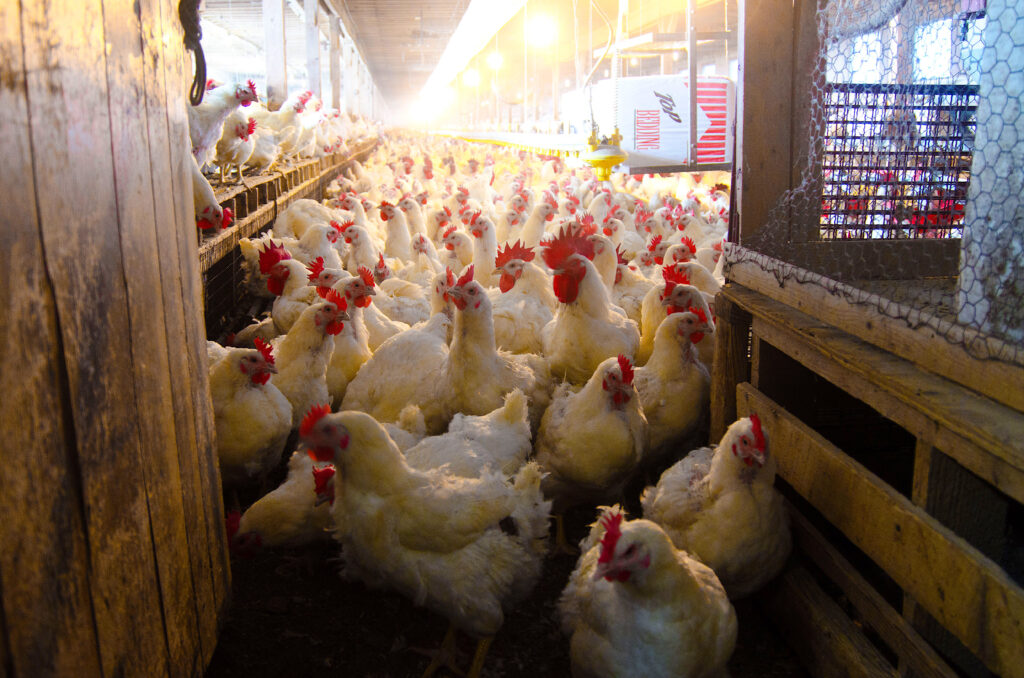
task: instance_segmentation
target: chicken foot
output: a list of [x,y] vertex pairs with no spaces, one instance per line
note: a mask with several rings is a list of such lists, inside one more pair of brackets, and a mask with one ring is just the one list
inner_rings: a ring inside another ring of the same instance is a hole
[[479,678],[482,671],[483,665],[491,644],[493,641],[493,636],[487,636],[479,640],[470,669],[466,678]]
[[423,674],[421,678],[428,678],[434,674],[439,668],[443,666],[457,675],[461,676],[465,676],[464,672],[455,666],[455,662],[457,658],[456,633],[456,629],[454,625],[450,623],[440,648],[435,651],[428,651],[411,648],[415,651],[432,656],[431,662]]
[[575,556],[579,556],[579,549],[568,544],[566,537],[564,526],[564,516],[560,513],[555,513],[554,516],[556,533],[554,546],[552,548],[552,553],[557,553]]

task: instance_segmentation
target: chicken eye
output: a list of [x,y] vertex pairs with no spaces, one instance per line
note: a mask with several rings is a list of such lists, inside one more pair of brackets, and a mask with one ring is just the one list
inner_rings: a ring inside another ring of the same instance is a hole
[[635,553],[636,549],[636,546],[637,545],[633,544],[628,547],[624,553],[624,555],[629,556]]

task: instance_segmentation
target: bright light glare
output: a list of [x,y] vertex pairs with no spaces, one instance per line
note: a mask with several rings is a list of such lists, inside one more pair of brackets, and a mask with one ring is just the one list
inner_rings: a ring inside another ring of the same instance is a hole
[[492,52],[487,56],[486,61],[487,65],[493,70],[497,71],[502,67],[503,63],[503,58],[501,54],[497,52]]
[[555,39],[557,35],[557,26],[553,18],[547,15],[536,15],[530,17],[527,32],[527,37],[530,45],[536,47],[544,47],[550,45]]
[[479,72],[475,69],[469,69],[463,73],[462,80],[464,85],[468,87],[478,87],[480,80]]

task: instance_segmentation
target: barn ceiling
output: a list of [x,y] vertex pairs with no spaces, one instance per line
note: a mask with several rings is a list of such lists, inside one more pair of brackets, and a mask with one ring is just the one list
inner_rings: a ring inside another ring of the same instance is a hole
[[376,84],[384,97],[392,106],[400,106],[415,98],[434,68],[469,4],[469,0],[431,0],[427,2],[416,0],[346,0],[338,2],[351,18],[351,27]]

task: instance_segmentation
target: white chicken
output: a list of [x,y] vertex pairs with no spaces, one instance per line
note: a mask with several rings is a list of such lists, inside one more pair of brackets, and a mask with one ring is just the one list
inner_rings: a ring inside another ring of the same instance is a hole
[[[457,628],[478,638],[478,648],[467,676],[479,677],[491,640],[504,623],[504,611],[531,592],[540,575],[544,555],[549,506],[540,492],[540,469],[534,462],[525,464],[510,484],[499,471],[477,478],[459,478],[439,469],[423,472],[413,469],[379,423],[366,413],[351,411],[320,415],[303,420],[300,439],[317,460],[333,462],[338,471],[334,482],[338,488],[332,510],[335,538],[340,542],[344,564],[342,576],[397,590],[416,603],[448,618],[451,624],[443,646],[452,649]],[[438,660],[426,672],[437,668]]]
[[677,546],[690,552],[715,570],[732,599],[749,595],[775,576],[783,567],[791,549],[791,535],[782,497],[773,487],[777,464],[769,451],[758,415],[752,414],[733,423],[715,448],[706,447],[695,450],[664,472],[656,486],[646,489],[641,499],[645,517],[661,525]]
[[735,611],[713,570],[677,548],[658,525],[648,520],[625,521],[620,507],[606,508],[581,544],[581,555],[558,604],[562,627],[569,638],[573,678],[618,678],[632,674],[653,678],[709,678],[727,675],[726,666],[736,643],[737,625]]

